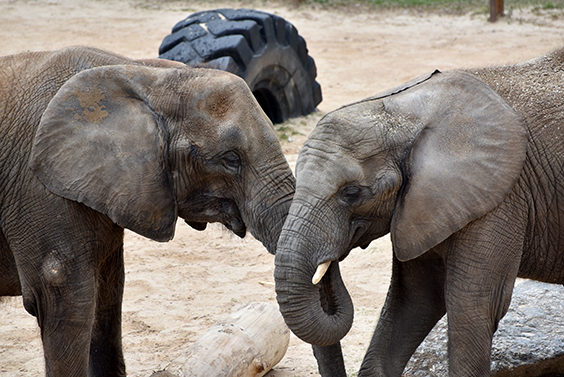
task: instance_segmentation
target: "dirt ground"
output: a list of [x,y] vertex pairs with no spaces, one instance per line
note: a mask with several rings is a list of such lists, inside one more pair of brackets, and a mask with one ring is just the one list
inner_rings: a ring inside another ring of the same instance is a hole
[[[56,49],[72,45],[92,45],[135,58],[155,57],[162,39],[169,34],[173,25],[195,11],[225,7],[260,9],[280,15],[295,25],[306,41],[310,54],[315,60],[324,98],[317,113],[290,121],[284,126],[297,132],[283,146],[289,160],[293,164],[305,138],[322,115],[343,105],[383,91],[436,68],[443,70],[465,67],[513,63],[532,58],[564,45],[564,14],[547,11],[517,10],[495,24],[488,23],[486,13],[459,16],[420,13],[412,11],[369,11],[356,7],[338,10],[327,10],[317,5],[305,5],[293,10],[290,0],[283,2],[258,1],[201,2],[102,0],[0,0],[0,54],[5,55],[30,50]],[[123,340],[128,373],[132,376],[148,376],[181,355],[217,321],[224,318],[243,304],[254,301],[276,302],[273,281],[273,257],[251,236],[241,240],[219,226],[209,226],[205,232],[196,232],[179,221],[176,237],[169,243],[157,243],[127,231],[125,242],[126,282],[123,310]],[[354,250],[342,264],[341,271],[355,304],[355,320],[352,330],[342,342],[348,373],[354,376],[361,363],[384,300],[390,275],[391,249],[389,238],[373,241],[367,250]],[[4,299],[0,304],[0,376],[34,376],[43,374],[42,350],[36,321],[22,308],[21,297]],[[310,347],[292,335],[286,357],[267,375],[278,377],[319,375]]]

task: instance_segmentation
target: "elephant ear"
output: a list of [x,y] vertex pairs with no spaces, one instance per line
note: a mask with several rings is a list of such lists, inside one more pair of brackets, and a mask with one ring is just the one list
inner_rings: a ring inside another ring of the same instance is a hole
[[165,241],[173,238],[177,214],[177,209],[172,182],[167,169],[167,131],[147,102],[147,93],[159,79],[158,69],[134,66],[110,66],[86,70],[76,75],[63,85],[50,102],[43,115],[35,137],[30,163],[32,169],[49,190],[58,195],[82,203],[108,216],[117,224],[157,241]]
[[500,204],[508,194],[519,177],[525,160],[527,145],[527,134],[521,117],[494,91],[482,81],[466,73],[438,73],[429,80],[383,100],[386,110],[421,122],[422,129],[413,144],[406,166],[406,182],[399,195],[391,224],[391,237],[395,254],[400,261],[406,261],[417,257],[438,244],[472,221],[486,214]]

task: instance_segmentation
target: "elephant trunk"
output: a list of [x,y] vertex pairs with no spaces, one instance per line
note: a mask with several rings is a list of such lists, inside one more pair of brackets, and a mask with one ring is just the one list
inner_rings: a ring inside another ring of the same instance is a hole
[[251,234],[260,241],[271,254],[275,254],[279,238],[281,232],[291,205],[295,188],[295,179],[285,160],[283,161],[287,169],[279,169],[276,173],[264,174],[269,178],[268,183],[264,186],[259,188],[258,192],[251,194],[254,198],[247,209],[247,219],[251,219],[248,223]]
[[354,312],[353,304],[340,275],[339,264],[335,259],[330,265],[327,272],[319,284],[314,285],[312,280],[318,263],[307,258],[315,255],[308,246],[312,240],[306,240],[304,229],[289,217],[281,234],[275,261],[275,276],[277,298],[281,312],[288,326],[296,336],[308,343],[318,346],[327,346],[335,344],[346,335],[352,325]]

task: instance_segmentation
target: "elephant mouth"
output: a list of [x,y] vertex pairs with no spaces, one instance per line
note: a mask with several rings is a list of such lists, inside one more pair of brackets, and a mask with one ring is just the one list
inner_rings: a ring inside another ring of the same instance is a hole
[[[245,224],[240,215],[240,214],[236,217],[232,217],[229,221],[224,221],[226,222],[221,221],[222,224],[231,231],[239,237],[244,238],[246,234],[247,229]],[[238,213],[238,208],[237,211]]]
[[[359,222],[354,228],[353,234],[351,240],[351,247],[347,248],[345,252],[334,262],[337,263],[346,259],[352,250],[354,248],[358,246],[365,250],[368,247],[372,239],[368,239],[365,234],[366,226],[363,222]],[[316,271],[313,276],[312,283],[315,285],[319,283],[325,275],[331,264],[334,260],[328,260],[318,265]]]
[[[222,223],[225,227],[241,238],[244,238],[246,234],[246,227],[241,218],[239,220],[231,222],[217,221],[209,221],[212,222],[218,222]],[[188,225],[194,229],[200,231],[204,231],[207,227],[208,222],[204,222],[192,221],[184,220]]]
[[208,223],[218,222],[222,224],[228,229],[241,238],[245,237],[247,229],[236,203],[228,199],[222,199],[215,198],[211,199],[189,203],[191,205],[184,205],[182,210],[179,210],[179,216],[183,218],[187,224],[196,230],[202,231],[206,229]]

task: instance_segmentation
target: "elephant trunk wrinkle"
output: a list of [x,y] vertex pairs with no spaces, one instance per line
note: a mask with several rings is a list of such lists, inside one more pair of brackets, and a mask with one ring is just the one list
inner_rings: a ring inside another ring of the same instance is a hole
[[[353,322],[354,310],[352,302],[340,275],[338,262],[331,263],[326,274],[317,286],[312,284],[311,280],[314,266],[310,263],[306,263],[304,255],[289,251],[295,248],[281,248],[276,257],[275,277],[277,297],[281,312],[289,328],[301,339],[309,343],[320,346],[328,346],[336,343],[347,334]],[[286,234],[281,239],[283,244]]]
[[264,200],[254,201],[251,205],[251,216],[253,220],[249,222],[251,234],[260,241],[272,255],[276,253],[277,244],[291,204],[293,196],[293,187],[289,187],[286,193],[280,196],[270,205],[265,205]]

